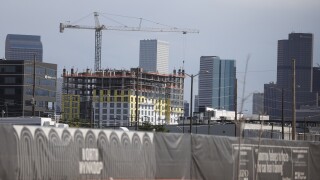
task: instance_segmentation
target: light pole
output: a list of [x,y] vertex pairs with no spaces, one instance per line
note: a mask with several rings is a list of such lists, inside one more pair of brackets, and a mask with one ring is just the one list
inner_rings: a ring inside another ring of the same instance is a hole
[[293,71],[292,76],[292,102],[293,100],[292,105],[292,140],[296,140],[295,136],[296,132],[296,89],[295,85],[296,81],[295,66],[295,59],[292,59],[292,73]]
[[36,86],[35,88],[36,82],[35,83],[36,79],[36,54],[34,54],[33,65],[33,87],[32,102],[32,114],[33,118],[35,115],[35,101],[36,103],[35,98],[35,90]]
[[[183,134],[184,132],[184,114],[183,115],[183,116],[181,114],[180,119],[181,120],[182,119],[183,126]],[[183,110],[182,108],[182,112],[184,113],[184,108]],[[183,118],[183,119],[181,118],[182,117],[183,117]]]
[[199,73],[195,75],[192,74],[190,75],[186,73],[185,74],[191,78],[191,87],[190,102],[190,128],[189,133],[192,133],[192,126],[193,114],[192,110],[193,102],[193,78],[199,75]]
[[135,91],[136,95],[136,112],[135,116],[136,114],[135,121],[136,121],[135,128],[136,132],[138,130],[139,118],[139,114],[138,116],[139,110],[138,111],[139,105],[139,101],[138,103],[139,99],[139,95],[138,97],[139,89],[139,70],[141,69],[137,68],[136,71],[136,93]]
[[281,117],[282,121],[282,140],[284,140],[284,90],[285,89],[281,88],[281,109],[282,115]]

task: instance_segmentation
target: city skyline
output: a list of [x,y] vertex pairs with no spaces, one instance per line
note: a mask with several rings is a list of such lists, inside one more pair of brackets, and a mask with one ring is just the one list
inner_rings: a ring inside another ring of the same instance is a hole
[[[277,80],[276,84],[265,84],[265,93],[264,97],[265,101],[265,112],[272,118],[279,118],[283,115],[286,117],[292,117],[292,109],[294,104],[296,110],[301,109],[305,109],[304,106],[312,107],[317,106],[317,101],[318,95],[314,92],[312,92],[313,66],[312,68],[313,60],[313,34],[307,33],[290,33],[287,39],[282,39],[278,41],[277,57]],[[293,73],[295,79],[293,85]],[[293,100],[293,93],[296,100]],[[295,68],[294,73],[293,70],[293,64]],[[295,86],[295,91],[293,91],[293,86]],[[285,112],[282,112],[283,108]]]
[[[320,17],[318,9],[320,2],[316,0],[299,1],[295,0],[259,2],[251,0],[243,0],[235,2],[217,1],[203,1],[199,2],[187,1],[159,1],[151,2],[143,0],[136,2],[126,2],[125,7],[122,2],[99,2],[71,1],[67,2],[58,0],[54,2],[47,2],[35,1],[30,3],[17,1],[5,2],[1,9],[0,15],[5,18],[0,19],[3,25],[0,37],[0,57],[4,57],[5,38],[7,34],[33,34],[40,35],[45,48],[44,53],[44,61],[58,64],[58,75],[62,73],[62,67],[69,68],[73,67],[81,71],[88,67],[93,69],[94,51],[94,31],[67,30],[64,34],[59,34],[58,23],[70,20],[72,22],[94,11],[130,16],[141,17],[172,26],[199,29],[201,34],[190,34],[185,36],[181,34],[171,33],[117,32],[105,31],[103,35],[102,48],[102,67],[109,68],[127,69],[138,66],[139,59],[139,39],[161,39],[170,43],[170,56],[169,73],[174,68],[178,69],[183,66],[187,73],[196,73],[199,66],[198,60],[200,56],[215,55],[230,59],[237,59],[238,94],[241,95],[244,77],[245,61],[248,54],[252,55],[249,61],[245,92],[245,96],[255,91],[263,92],[263,84],[276,80],[276,54],[277,40],[286,38],[290,32],[309,32],[314,34],[314,65],[319,64],[320,57],[319,46],[320,42],[319,25],[317,21]],[[189,100],[190,78],[185,79],[185,99]],[[94,24],[93,15],[79,22],[81,24]],[[109,19],[101,18],[101,24],[109,24],[114,23]],[[121,23],[130,25],[130,21],[122,19]],[[9,16],[12,7],[18,12]],[[197,78],[194,80],[195,91],[197,95]],[[245,106],[251,103],[250,98],[245,102]],[[148,26],[157,26],[153,24],[141,24]],[[137,20],[135,25],[139,26],[139,20]],[[76,2],[78,8],[73,8]],[[215,11],[210,11],[216,6]]]

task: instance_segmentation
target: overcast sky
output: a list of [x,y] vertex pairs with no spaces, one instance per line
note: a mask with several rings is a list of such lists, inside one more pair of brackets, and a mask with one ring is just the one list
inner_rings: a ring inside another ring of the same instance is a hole
[[[44,61],[58,64],[58,76],[65,66],[68,70],[72,67],[81,71],[88,67],[94,69],[94,30],[84,30],[66,29],[64,33],[59,33],[59,23],[68,21],[83,25],[94,25],[93,12],[106,13],[99,17],[102,25],[118,25],[115,21],[130,26],[138,26],[140,21],[130,18],[124,18],[108,15],[113,14],[143,18],[174,27],[200,29],[200,34],[158,33],[110,31],[103,31],[102,54],[102,67],[106,68],[127,69],[138,66],[139,60],[139,40],[144,39],[158,39],[170,42],[170,69],[182,67],[182,61],[185,60],[184,69],[191,74],[196,74],[199,70],[199,62],[200,56],[219,56],[223,59],[235,59],[237,64],[238,92],[240,103],[244,78],[245,64],[248,55],[250,54],[245,92],[245,96],[250,96],[245,102],[245,109],[251,110],[251,92],[263,92],[263,84],[276,80],[276,70],[277,40],[288,38],[290,32],[314,33],[314,65],[320,62],[320,0],[314,0],[185,0],[78,0],[56,0],[52,1],[34,0],[2,0],[0,8],[0,57],[5,57],[5,39],[7,34],[41,35],[44,51]],[[185,87],[185,99],[190,100],[190,79],[187,77]],[[163,27],[156,24],[143,22],[142,27]],[[197,81],[195,77],[195,92],[197,93]],[[79,21],[78,20],[88,15],[90,16]]]

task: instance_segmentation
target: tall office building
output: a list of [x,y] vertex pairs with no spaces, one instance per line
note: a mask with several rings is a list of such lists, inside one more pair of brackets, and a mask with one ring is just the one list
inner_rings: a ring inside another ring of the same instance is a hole
[[296,83],[298,86],[297,91],[307,91],[312,92],[312,83],[313,49],[313,35],[305,33],[291,33],[288,40],[279,40],[278,43],[277,69],[277,85],[284,88],[291,88],[292,80],[292,59],[295,59],[296,68]]
[[34,60],[34,56],[36,55],[36,57],[35,57],[37,61],[42,62],[43,58],[43,50],[42,43],[40,37],[41,36],[29,35],[8,34],[6,38],[5,52],[5,56],[6,60]]
[[[295,80],[296,88],[296,109],[300,109],[300,107],[305,106],[315,106],[317,103],[316,97],[316,93],[312,93],[313,63],[313,34],[307,33],[290,33],[288,39],[278,41],[277,69],[277,80],[276,87],[272,87],[274,90],[268,89],[268,86],[265,86],[265,91],[269,92],[274,91],[274,93],[267,93],[264,98],[270,101],[279,101],[279,99],[274,96],[268,96],[276,93],[280,94],[283,89],[284,99],[284,116],[289,118],[292,117],[292,80],[293,74],[292,65],[292,60],[295,59],[295,66],[296,82]],[[269,107],[264,107],[273,111],[267,112],[271,118],[280,119],[281,115],[281,111],[278,110],[281,109],[281,103],[275,103],[274,102],[275,106]]]
[[313,84],[312,89],[313,87],[313,92],[318,92],[319,96],[320,94],[320,67],[314,67],[313,70]]
[[320,67],[314,67],[313,70],[313,86],[312,84],[313,92],[316,93],[317,93],[318,97],[318,104],[317,104],[319,107],[320,103],[320,97],[319,99],[320,93]]
[[252,109],[252,114],[263,114],[264,112],[264,93],[253,93],[252,100],[253,100]]
[[169,72],[169,43],[167,42],[156,40],[140,40],[140,47],[139,62],[139,66],[141,69],[142,67],[144,72],[157,72],[163,74],[168,74]]
[[220,109],[230,110],[234,110],[235,89],[236,73],[236,67],[235,60],[223,60],[216,56],[202,56],[200,59],[199,85],[198,93],[199,95],[199,107],[208,107]]
[[[53,115],[56,101],[55,97],[56,91],[56,87],[57,65],[55,64],[39,62],[33,63],[33,61],[21,60],[0,60],[0,110],[3,110],[5,112],[5,116],[11,117],[28,116],[32,116],[33,112],[37,116],[46,116]],[[32,102],[35,102],[35,109],[34,112],[32,106],[33,106]],[[34,66],[36,72],[36,76],[34,77]],[[35,84],[33,83],[35,77]]]

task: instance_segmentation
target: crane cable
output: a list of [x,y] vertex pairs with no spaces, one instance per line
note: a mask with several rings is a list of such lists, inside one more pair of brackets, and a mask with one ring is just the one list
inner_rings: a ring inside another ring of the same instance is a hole
[[183,60],[182,64],[183,62],[182,69],[184,69],[184,65],[186,60],[186,52],[187,46],[186,48],[187,42],[187,38],[186,33],[183,33],[182,36],[182,60]]

